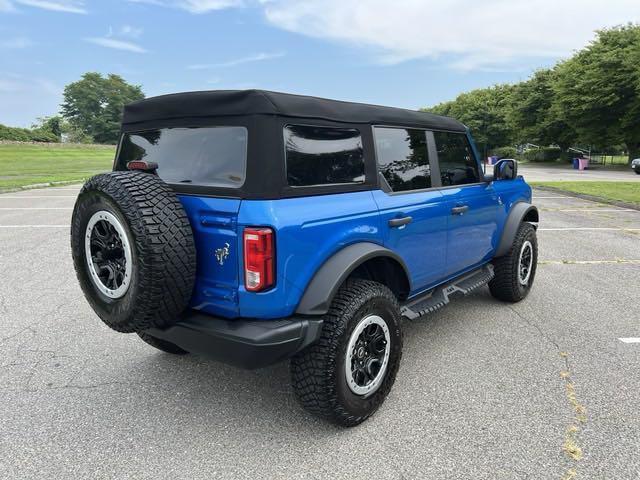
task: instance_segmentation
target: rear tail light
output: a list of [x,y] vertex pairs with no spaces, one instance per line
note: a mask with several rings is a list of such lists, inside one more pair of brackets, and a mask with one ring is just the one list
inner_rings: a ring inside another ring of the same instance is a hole
[[275,255],[274,234],[272,229],[268,228],[244,228],[244,252],[245,286],[246,290],[254,292],[265,290],[271,287],[275,284]]

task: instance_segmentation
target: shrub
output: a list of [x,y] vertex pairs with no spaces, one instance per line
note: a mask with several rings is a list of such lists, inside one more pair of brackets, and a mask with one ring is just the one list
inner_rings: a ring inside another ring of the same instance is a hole
[[31,141],[36,142],[41,142],[56,143],[60,141],[60,138],[52,132],[47,130],[41,129],[35,129],[30,131]]
[[543,147],[545,148],[527,150],[522,156],[523,160],[534,162],[550,162],[558,160],[562,155],[562,149],[555,147]]
[[33,129],[10,127],[4,125],[0,125],[0,140],[27,142],[59,142],[60,140],[55,134],[50,131],[41,128]]
[[504,158],[508,158],[517,159],[519,156],[515,147],[505,146],[507,147],[500,147],[492,149],[489,156],[496,156],[500,159]]

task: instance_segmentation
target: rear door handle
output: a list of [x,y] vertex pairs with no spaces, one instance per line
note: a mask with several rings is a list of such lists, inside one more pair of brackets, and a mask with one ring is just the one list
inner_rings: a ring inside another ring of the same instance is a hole
[[409,216],[406,217],[390,219],[387,224],[391,227],[398,227],[406,225],[412,222],[412,218],[413,217]]
[[459,206],[452,208],[451,213],[454,215],[461,215],[468,211],[469,210],[469,206],[465,205],[463,206]]

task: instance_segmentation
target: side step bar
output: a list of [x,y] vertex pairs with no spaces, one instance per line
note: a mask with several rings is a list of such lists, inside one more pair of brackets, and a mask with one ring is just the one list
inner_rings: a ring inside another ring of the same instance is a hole
[[415,320],[429,313],[436,311],[449,303],[449,297],[456,292],[466,295],[488,283],[494,276],[494,270],[492,264],[487,264],[478,269],[463,275],[457,279],[435,288],[416,299],[412,299],[401,307],[401,314],[409,320]]

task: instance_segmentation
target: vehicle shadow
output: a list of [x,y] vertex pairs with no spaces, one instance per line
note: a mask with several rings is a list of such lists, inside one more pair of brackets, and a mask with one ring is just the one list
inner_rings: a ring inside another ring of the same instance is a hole
[[[179,417],[181,428],[217,431],[241,427],[250,435],[264,436],[268,432],[277,432],[281,440],[294,435],[302,429],[319,438],[334,435],[343,429],[317,418],[303,410],[297,401],[290,383],[288,361],[261,369],[248,371],[194,355],[176,356],[156,351],[135,341],[128,346],[136,350],[132,356],[118,356],[123,360],[117,365],[112,365],[110,375],[128,379],[121,383],[115,382],[111,387],[115,396],[133,396],[134,407],[141,415],[148,416],[151,411],[160,425],[172,426]],[[473,321],[467,313],[468,309],[453,302],[449,307],[416,322],[404,322],[405,340],[403,361],[397,381],[383,409],[391,402],[390,412],[397,408],[410,409],[410,405],[402,405],[403,390],[408,379],[421,376],[420,363],[429,362],[429,358],[442,349],[442,338],[459,334],[461,330],[473,329]],[[475,307],[485,307],[495,301],[480,292],[467,299]],[[100,372],[93,372],[93,381]]]
[[194,355],[178,356],[149,352],[138,365],[136,378],[148,385],[149,378],[155,394],[149,397],[154,404],[159,398],[168,410],[182,410],[183,404],[189,413],[182,416],[182,420],[190,422],[199,428],[211,428],[223,426],[241,426],[250,430],[259,429],[266,424],[272,429],[277,426],[283,434],[309,428],[321,435],[336,431],[336,427],[320,420],[304,411],[297,401],[290,383],[288,362],[282,362],[276,365],[256,370],[246,370]]

